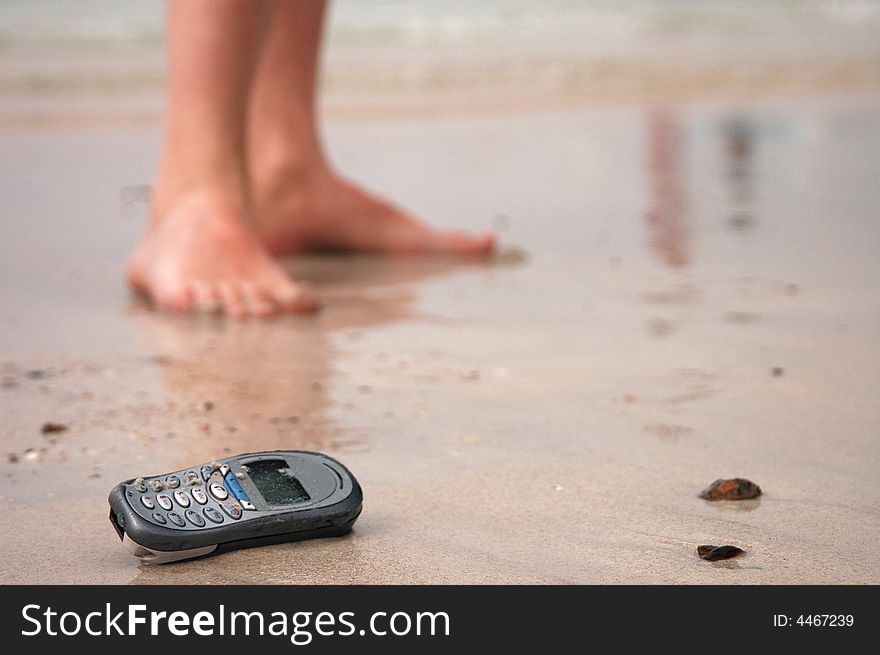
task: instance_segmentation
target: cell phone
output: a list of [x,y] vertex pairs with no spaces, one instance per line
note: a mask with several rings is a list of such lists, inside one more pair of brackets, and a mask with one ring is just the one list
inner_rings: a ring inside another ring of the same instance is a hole
[[351,530],[362,509],[362,491],[355,477],[338,461],[321,453],[302,451],[269,451],[237,455],[174,472],[135,478],[121,482],[112,489],[109,496],[111,522],[123,544],[136,557],[146,563],[164,563],[213,555],[238,549],[322,537],[341,536]]

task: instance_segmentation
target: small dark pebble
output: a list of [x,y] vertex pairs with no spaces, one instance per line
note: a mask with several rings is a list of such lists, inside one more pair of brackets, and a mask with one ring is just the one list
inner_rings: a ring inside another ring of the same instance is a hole
[[63,432],[68,430],[68,426],[64,424],[47,422],[42,425],[41,430],[41,434],[47,434]]
[[27,378],[36,380],[43,379],[49,377],[49,373],[47,370],[39,369],[34,369],[26,372],[25,375]]
[[728,225],[735,230],[744,231],[754,226],[756,220],[750,214],[744,212],[731,215],[727,221]]
[[762,494],[761,488],[750,480],[741,478],[736,478],[732,479],[719,479],[714,482],[706,489],[699,494],[701,498],[712,501],[721,500],[744,500],[756,498]]
[[710,545],[697,546],[697,553],[700,558],[707,561],[723,560],[738,557],[745,554],[745,551],[735,546],[729,545],[718,546]]
[[8,453],[7,458],[7,462],[11,464],[14,464],[19,462],[19,456],[15,453]]
[[771,369],[771,373],[773,377],[781,377],[784,373],[784,369],[781,367],[774,367]]

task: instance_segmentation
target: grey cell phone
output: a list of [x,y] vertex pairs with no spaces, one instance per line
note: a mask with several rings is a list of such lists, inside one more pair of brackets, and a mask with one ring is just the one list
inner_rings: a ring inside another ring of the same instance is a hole
[[268,451],[237,455],[173,472],[130,479],[115,485],[109,496],[111,522],[122,542],[134,556],[146,563],[164,563],[212,555],[238,549],[322,537],[340,536],[351,530],[362,509],[362,491],[356,479],[340,462],[324,454],[304,451]]

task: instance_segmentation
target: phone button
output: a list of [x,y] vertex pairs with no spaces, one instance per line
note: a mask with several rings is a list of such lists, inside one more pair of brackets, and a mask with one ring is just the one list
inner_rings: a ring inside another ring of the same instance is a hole
[[137,484],[133,485],[136,491],[143,493],[147,491],[147,489],[146,485],[142,482]]
[[223,522],[223,516],[218,510],[213,507],[206,507],[203,511],[204,515],[211,521],[218,524]]
[[166,517],[162,514],[158,512],[156,512],[152,514],[152,516],[153,520],[158,523],[164,526],[167,522]]
[[165,494],[161,494],[156,497],[156,500],[162,509],[168,510],[172,509],[173,505],[171,498]]
[[169,489],[177,489],[180,485],[180,481],[179,477],[175,476],[169,476],[165,482],[165,487]]
[[201,475],[203,480],[206,482],[214,470],[214,466],[210,464],[204,464],[200,469]]
[[152,498],[148,496],[142,496],[140,499],[144,507],[151,510],[155,508],[155,504]]
[[202,487],[196,487],[191,490],[191,495],[195,501],[202,505],[206,504],[208,499],[207,495]]
[[182,490],[174,491],[174,498],[180,506],[185,507],[183,508],[189,507],[190,503],[189,497]]
[[219,500],[224,500],[228,497],[228,493],[225,487],[218,483],[212,483],[209,488],[213,496]]
[[194,525],[198,527],[204,527],[206,524],[204,518],[200,514],[193,510],[187,510],[185,513],[187,519]]
[[230,505],[222,504],[221,506],[225,513],[232,518],[237,520],[241,518],[242,510],[236,505]]
[[176,525],[180,527],[184,527],[186,523],[182,517],[178,514],[174,512],[169,512],[167,516],[170,521]]
[[184,475],[184,484],[188,486],[194,485],[199,483],[199,475],[194,471],[187,471]]

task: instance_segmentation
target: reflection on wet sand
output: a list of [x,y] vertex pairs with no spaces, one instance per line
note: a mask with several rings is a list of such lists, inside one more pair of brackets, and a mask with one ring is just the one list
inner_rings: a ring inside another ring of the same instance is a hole
[[691,262],[690,231],[685,219],[687,210],[687,195],[682,179],[681,161],[682,131],[678,120],[671,112],[657,111],[648,116],[648,155],[647,168],[650,185],[651,206],[646,215],[650,246],[669,267],[678,268],[686,266]]
[[761,507],[762,502],[762,498],[758,496],[758,498],[734,501],[715,501],[711,503],[714,509],[725,512],[751,512]]
[[165,387],[178,406],[189,408],[196,418],[197,430],[180,444],[173,465],[183,465],[236,452],[287,448],[333,451],[365,443],[345,436],[327,415],[331,402],[326,391],[334,376],[333,363],[338,347],[332,337],[334,332],[367,328],[417,316],[415,284],[460,269],[462,262],[443,258],[415,258],[387,259],[368,257],[348,257],[343,264],[334,257],[298,260],[294,274],[315,283],[326,306],[317,316],[282,317],[272,321],[235,321],[213,316],[168,318],[139,305],[130,312],[145,344],[155,353],[153,359],[160,366]]
[[[334,362],[339,352],[337,333],[355,338],[359,330],[418,316],[416,284],[461,270],[463,266],[484,266],[478,262],[465,263],[447,258],[413,258],[391,259],[367,256],[344,258],[325,257],[297,260],[293,274],[313,281],[324,301],[324,309],[315,316],[282,317],[272,321],[234,321],[212,316],[165,317],[138,305],[132,308],[131,317],[145,343],[153,352],[168,396],[193,417],[188,430],[171,438],[166,469],[182,467],[230,454],[275,449],[304,449],[336,453],[369,447],[369,435],[351,434],[352,428],[334,422],[329,388],[335,383]],[[216,568],[198,561],[167,567],[141,566],[134,583],[170,582],[183,570],[189,580],[215,581]],[[248,562],[248,580],[273,578],[273,556],[249,557],[246,552],[226,555],[226,563]],[[321,548],[333,550],[333,556],[354,571],[359,569],[356,545],[343,538]],[[309,543],[274,548],[313,548]],[[254,566],[267,570],[255,575]]]
[[[691,262],[690,228],[685,218],[687,210],[687,194],[682,180],[681,161],[681,129],[678,118],[669,111],[654,111],[647,116],[647,176],[650,185],[649,196],[651,205],[645,216],[649,234],[648,245],[664,264],[674,270],[681,270]],[[693,284],[677,283],[664,289],[646,289],[641,296],[650,304],[664,306],[685,305],[693,303],[700,293]],[[648,334],[654,339],[662,339],[676,333],[680,327],[678,318],[655,316],[646,320],[645,324]]]
[[727,120],[721,125],[724,138],[724,150],[726,157],[726,178],[730,185],[730,194],[731,210],[726,224],[734,231],[746,232],[755,226],[756,221],[753,211],[753,166],[754,144],[755,138],[754,127],[749,119],[740,117]]

